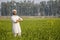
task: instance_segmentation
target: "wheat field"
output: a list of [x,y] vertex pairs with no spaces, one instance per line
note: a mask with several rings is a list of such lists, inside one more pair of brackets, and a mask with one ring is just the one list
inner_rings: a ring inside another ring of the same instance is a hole
[[17,37],[19,36],[15,37],[13,36],[12,31],[12,23],[10,19],[1,19],[0,22],[0,40],[60,40],[60,18],[42,18],[44,19],[40,18],[30,18],[28,19],[24,19],[24,21],[19,23],[21,24],[21,27],[22,33],[21,37]]

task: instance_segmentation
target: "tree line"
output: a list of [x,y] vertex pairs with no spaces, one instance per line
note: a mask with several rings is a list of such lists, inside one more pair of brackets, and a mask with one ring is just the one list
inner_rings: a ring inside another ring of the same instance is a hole
[[21,2],[14,2],[16,1],[10,2],[2,2],[1,5],[1,15],[4,16],[8,16],[12,15],[12,10],[15,9],[17,10],[17,14],[21,16],[60,16],[60,0],[54,0],[56,1],[51,0],[47,2],[45,1],[40,2],[39,4],[35,4],[34,1],[30,2],[32,1],[25,2],[27,1]]

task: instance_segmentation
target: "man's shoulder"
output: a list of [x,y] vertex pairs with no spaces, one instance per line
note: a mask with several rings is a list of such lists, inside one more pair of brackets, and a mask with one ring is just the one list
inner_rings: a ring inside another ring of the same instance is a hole
[[18,16],[17,14],[16,16]]
[[12,14],[11,18],[15,17],[13,16]]
[[20,17],[18,15],[14,15],[16,16],[12,15],[11,18]]
[[13,17],[12,15],[11,17]]
[[18,14],[17,17],[19,17]]

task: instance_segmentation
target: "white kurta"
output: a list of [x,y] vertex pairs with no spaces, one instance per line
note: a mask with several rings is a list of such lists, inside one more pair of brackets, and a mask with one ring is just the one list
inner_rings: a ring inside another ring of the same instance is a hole
[[11,18],[13,24],[12,31],[13,29],[13,33],[21,33],[21,30],[19,22],[18,23],[14,23],[17,21],[15,20],[21,19],[19,20],[23,20],[23,19],[16,15],[13,15]]

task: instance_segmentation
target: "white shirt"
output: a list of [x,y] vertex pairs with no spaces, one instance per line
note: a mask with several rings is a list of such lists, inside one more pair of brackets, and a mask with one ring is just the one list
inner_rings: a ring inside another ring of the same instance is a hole
[[21,30],[19,22],[16,23],[16,21],[20,19],[20,20],[24,20],[22,18],[16,15],[12,15],[14,16],[11,16],[11,21],[12,19],[13,28],[12,26],[13,33],[21,33]]

